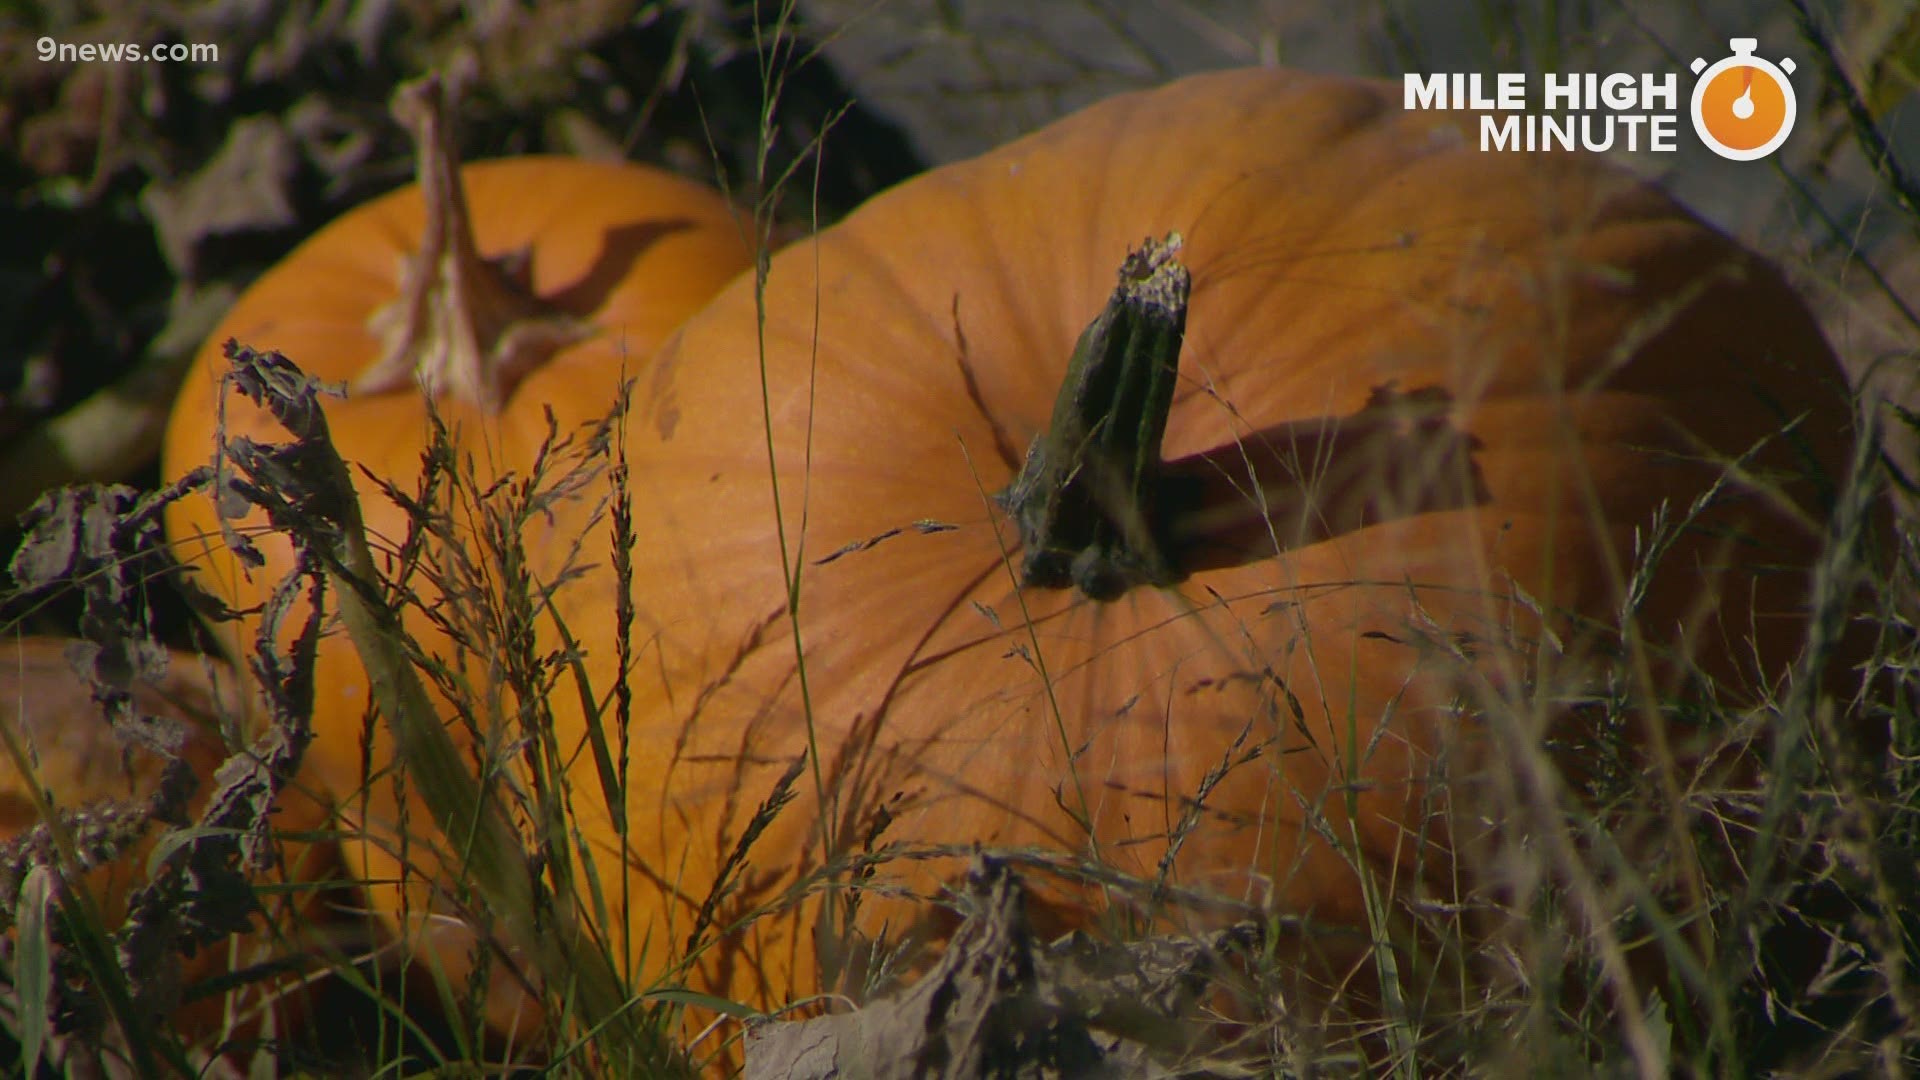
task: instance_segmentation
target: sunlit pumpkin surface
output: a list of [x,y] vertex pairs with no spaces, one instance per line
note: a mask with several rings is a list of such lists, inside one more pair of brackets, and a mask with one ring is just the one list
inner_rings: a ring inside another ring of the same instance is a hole
[[[821,990],[818,963],[854,956],[823,905],[822,867],[857,886],[862,934],[912,928],[965,860],[906,858],[909,849],[1030,848],[1348,929],[1367,926],[1359,866],[1391,897],[1459,898],[1449,849],[1489,830],[1422,784],[1450,750],[1455,765],[1521,751],[1617,638],[1568,616],[1614,625],[1635,546],[1664,502],[1677,517],[1731,459],[1771,439],[1749,468],[1781,482],[1786,502],[1739,487],[1664,559],[1637,620],[1647,640],[1688,653],[1736,699],[1778,675],[1797,642],[1804,572],[1818,544],[1819,484],[1843,470],[1850,420],[1839,371],[1810,318],[1777,275],[1655,193],[1584,157],[1477,153],[1466,118],[1402,113],[1395,87],[1272,71],[1203,76],[1101,104],[1000,150],[910,181],[772,260],[761,330],[750,280],[737,283],[689,324],[645,372],[627,431],[635,508],[632,772],[625,847],[595,799],[579,799],[603,867],[630,867],[629,946],[655,969],[688,939],[713,880],[780,777],[804,758],[789,804],[753,844],[693,981],[758,1005]],[[1070,592],[1015,588],[1020,542],[991,498],[1048,418],[1076,337],[1105,301],[1128,250],[1176,229],[1194,279],[1180,390],[1166,435],[1167,457],[1216,480],[1211,510],[1192,519],[1187,581],[1099,604]],[[610,573],[563,591],[560,611],[585,644],[597,693],[613,683]],[[1062,921],[1146,895],[1053,883],[1039,891]],[[1368,935],[1301,933],[1304,954],[1352,958]],[[563,747],[583,740],[577,702],[558,702]],[[1654,689],[1668,691],[1678,665],[1654,659]],[[903,845],[852,874],[850,859]],[[1804,413],[1794,447],[1775,436]],[[599,791],[583,751],[580,790]],[[582,550],[607,551],[603,524]],[[1559,647],[1539,644],[1542,611]],[[585,515],[555,522],[571,538]]]

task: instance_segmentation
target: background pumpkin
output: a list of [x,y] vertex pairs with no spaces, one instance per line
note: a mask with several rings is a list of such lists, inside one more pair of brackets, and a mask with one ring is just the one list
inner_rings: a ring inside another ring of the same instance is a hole
[[[250,287],[207,339],[173,408],[164,447],[163,476],[174,479],[211,460],[218,410],[225,407],[227,434],[280,443],[287,435],[270,414],[234,394],[221,401],[225,341],[284,352],[310,377],[349,385],[347,398],[328,407],[329,428],[344,459],[366,471],[355,475],[370,542],[389,559],[408,534],[410,520],[367,473],[414,493],[430,439],[429,403],[448,427],[457,453],[472,460],[480,486],[529,469],[549,435],[547,409],[570,425],[608,412],[621,370],[634,371],[665,335],[751,261],[751,246],[730,205],[715,192],[661,170],[618,162],[531,156],[458,166],[435,81],[404,89],[396,110],[416,130],[421,182],[372,201],[321,230]],[[316,679],[314,772],[370,834],[347,848],[356,875],[370,881],[374,909],[393,917],[405,904],[425,919],[438,866],[432,817],[415,796],[397,797],[391,742],[379,724],[368,757],[376,776],[368,785],[362,758],[369,689],[350,640],[338,633],[322,642]],[[294,564],[284,535],[258,536],[268,566],[247,576],[224,544],[212,500],[198,494],[169,506],[166,527],[181,560],[199,566],[203,584],[236,608],[258,605]],[[404,611],[408,632],[458,670],[469,663],[423,611],[437,602],[436,582],[417,577],[408,581],[421,600]],[[229,654],[241,656],[258,624],[253,618],[216,627]],[[256,511],[235,524],[248,533],[264,531],[264,515]],[[289,635],[304,615],[303,602],[288,621]],[[411,900],[390,884],[406,877]]]
[[[31,637],[0,643],[0,724],[32,757],[32,780],[19,771],[10,755],[0,755],[0,842],[13,842],[41,823],[29,782],[37,785],[59,811],[86,813],[85,823],[71,822],[77,841],[90,827],[108,835],[131,823],[116,816],[127,810],[141,826],[135,842],[89,872],[82,883],[108,931],[121,929],[133,891],[148,882],[148,862],[164,824],[138,818],[158,792],[166,763],[157,752],[119,737],[67,655],[73,640]],[[183,722],[187,733],[179,754],[199,781],[186,812],[199,815],[213,792],[216,772],[230,755],[219,731],[242,720],[244,691],[225,664],[203,657],[174,653],[162,678],[133,683],[133,706],[143,713]],[[255,932],[199,949],[182,962],[180,990],[248,966],[277,960],[343,926],[313,888],[292,888],[261,896],[266,921],[255,920]],[[172,1031],[190,1046],[209,1047],[225,1039],[258,1037],[265,1014],[275,1015],[273,1031],[284,1037],[308,1012],[307,990],[297,980],[265,979],[188,1001],[171,1016]],[[289,841],[278,848],[282,864],[273,875],[274,882],[319,883],[339,875],[338,850],[332,845]],[[287,791],[279,798],[271,827],[284,834],[322,830],[329,811],[308,792]]]
[[[639,535],[634,557],[634,764],[624,841],[612,821],[588,821],[589,837],[633,875],[628,947],[658,959],[697,930],[713,883],[779,779],[805,758],[788,805],[749,848],[746,870],[711,914],[726,940],[700,957],[694,982],[760,1005],[827,988],[815,970],[858,957],[823,918],[821,892],[790,904],[796,882],[880,844],[1036,847],[1265,906],[1336,929],[1369,926],[1359,862],[1400,897],[1455,895],[1448,809],[1423,782],[1434,768],[1488,753],[1474,704],[1516,719],[1491,749],[1534,746],[1609,642],[1636,546],[1663,502],[1683,510],[1739,454],[1768,487],[1738,485],[1668,553],[1638,615],[1643,634],[1692,658],[1654,660],[1651,691],[1670,692],[1688,668],[1725,680],[1724,693],[1756,696],[1798,647],[1806,569],[1820,546],[1821,491],[1846,465],[1852,418],[1841,376],[1813,321],[1778,275],[1656,192],[1586,157],[1478,153],[1470,117],[1403,112],[1397,87],[1272,70],[1207,75],[1107,101],[1006,147],[907,182],[771,261],[762,331],[751,281],[737,283],[685,326],[652,363],[627,428]],[[1184,518],[1191,578],[1173,589],[1137,588],[1104,605],[1070,592],[1013,587],[1014,529],[992,502],[1047,419],[1076,338],[1111,290],[1119,261],[1143,237],[1179,230],[1194,280],[1180,387],[1164,442],[1175,469],[1211,486],[1211,508]],[[859,931],[912,926],[961,862],[894,857],[862,870]],[[605,622],[612,578],[599,575],[560,594],[574,632]],[[1370,933],[1297,942],[1339,972],[1365,952]],[[1085,920],[1099,890],[1052,889],[1042,900],[1064,921]],[[600,692],[617,677],[611,648],[595,641],[586,662]],[[1541,608],[1563,649],[1528,653]],[[1684,761],[1688,732],[1648,729]],[[584,517],[560,517],[551,546],[575,535]],[[581,719],[561,713],[563,746],[580,741]],[[801,581],[789,593],[782,550]]]

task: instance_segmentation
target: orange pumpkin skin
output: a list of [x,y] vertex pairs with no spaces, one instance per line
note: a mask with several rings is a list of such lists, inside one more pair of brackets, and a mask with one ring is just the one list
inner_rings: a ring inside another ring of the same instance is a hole
[[[530,295],[585,327],[589,335],[554,352],[516,383],[485,371],[505,392],[495,408],[444,390],[433,399],[462,456],[472,455],[482,486],[511,471],[525,472],[548,433],[545,409],[551,406],[563,430],[609,410],[620,371],[635,371],[671,330],[751,261],[751,249],[730,205],[715,192],[657,169],[546,156],[472,163],[459,170],[478,254],[489,259],[524,254]],[[246,291],[205,343],[173,409],[164,447],[163,475],[175,478],[211,460],[229,337],[253,348],[283,351],[311,377],[351,385],[382,357],[382,339],[371,324],[406,288],[408,260],[422,247],[427,205],[417,184],[375,199],[322,229]],[[352,642],[338,632],[322,643],[316,680],[314,774],[341,799],[350,820],[368,824],[371,840],[347,845],[357,876],[389,884],[407,875],[414,908],[423,914],[435,864],[433,818],[415,798],[407,800],[408,867],[392,854],[401,810],[393,789],[391,742],[378,724],[370,759],[377,778],[369,785],[362,772],[362,740],[370,697]],[[417,488],[429,439],[428,398],[412,383],[380,392],[355,392],[326,406],[331,433],[342,457],[411,493]],[[247,577],[224,545],[211,499],[197,495],[170,506],[165,527],[182,560],[199,567],[202,583],[235,607],[259,604],[293,564],[290,543],[280,535],[255,536],[269,564]],[[364,473],[354,471],[371,546],[389,554],[407,537],[408,519]],[[236,395],[226,395],[227,434],[278,443],[288,437],[272,416]],[[459,663],[444,636],[415,606],[405,611],[409,633],[444,658]],[[257,619],[215,627],[235,657],[251,647]],[[374,908],[392,916],[404,901],[391,885],[371,888]],[[436,599],[433,583],[418,575],[409,582],[427,606]],[[263,529],[265,516],[257,512],[236,523],[251,535]],[[289,633],[305,615],[302,602],[288,620]]]
[[[0,643],[0,724],[32,750],[33,780],[59,810],[98,813],[102,803],[139,809],[159,790],[165,763],[157,753],[122,741],[65,655],[71,641],[53,638],[24,638]],[[186,812],[200,814],[215,786],[215,773],[230,756],[216,725],[243,717],[245,695],[223,663],[174,652],[161,679],[134,684],[134,704],[141,712],[184,722],[188,734],[180,752],[199,782]],[[256,921],[254,931],[197,951],[183,961],[181,990],[240,967],[284,957],[302,941],[314,942],[333,920],[313,890],[294,890],[263,898],[267,926]],[[268,981],[235,988],[227,994],[199,997],[180,1006],[167,1022],[190,1046],[253,1036],[265,1011],[273,1012],[282,1035],[307,1012],[306,989]],[[122,926],[133,890],[147,882],[146,866],[161,825],[151,823],[138,841],[115,858],[89,871],[82,882],[108,930]],[[0,757],[0,842],[11,842],[41,823],[28,783],[9,757]],[[281,842],[273,882],[319,882],[339,875],[338,851],[332,844]],[[290,789],[279,797],[271,826],[278,832],[317,832],[325,828],[327,809],[309,793]],[[237,1030],[222,1033],[230,1008]]]
[[[1777,274],[1657,193],[1585,157],[1477,153],[1470,117],[1402,112],[1396,87],[1272,70],[1202,76],[1102,103],[1006,147],[910,181],[772,260],[760,337],[750,281],[737,283],[683,328],[651,365],[627,428],[637,513],[634,758],[625,858],[637,898],[627,941],[653,964],[688,937],[709,886],[780,775],[817,745],[787,807],[748,852],[749,869],[713,923],[727,929],[763,905],[775,908],[701,956],[693,982],[759,1005],[820,990],[821,893],[782,905],[795,881],[871,844],[1043,847],[1153,882],[1203,785],[1204,807],[1170,863],[1170,881],[1340,928],[1369,925],[1355,859],[1392,895],[1456,896],[1447,805],[1423,781],[1444,751],[1459,764],[1542,737],[1551,709],[1522,710],[1518,734],[1457,713],[1543,678],[1542,702],[1588,668],[1604,637],[1551,617],[1565,649],[1534,672],[1486,643],[1470,667],[1421,640],[1534,634],[1528,605],[1608,621],[1641,531],[1664,501],[1678,514],[1721,470],[1687,462],[1743,454],[1801,411],[1804,462],[1775,440],[1752,466],[1843,472],[1852,431],[1840,372],[1813,321]],[[1182,232],[1193,295],[1165,455],[1193,474],[1262,472],[1272,520],[1200,522],[1189,580],[1098,604],[1071,592],[1014,588],[1018,537],[989,495],[1005,487],[1049,415],[1077,336],[1112,291],[1116,266],[1143,236]],[[1734,696],[1780,671],[1799,643],[1806,569],[1820,545],[1816,485],[1788,478],[1781,489],[1810,519],[1744,492],[1707,518],[1744,536],[1684,538],[1664,562],[1639,621],[1650,641],[1683,647]],[[874,868],[856,922],[866,934],[912,927],[961,861],[896,859]],[[616,675],[606,625],[611,577],[601,575],[559,596],[601,694]],[[777,520],[794,567],[810,709],[803,706]],[[1056,888],[1043,897],[1065,920],[1089,918],[1098,892]],[[587,825],[612,866],[621,841],[603,819]],[[762,429],[762,343],[778,512]],[[580,739],[579,716],[561,712],[561,745]],[[1655,688],[1670,690],[1676,665],[1654,662]]]

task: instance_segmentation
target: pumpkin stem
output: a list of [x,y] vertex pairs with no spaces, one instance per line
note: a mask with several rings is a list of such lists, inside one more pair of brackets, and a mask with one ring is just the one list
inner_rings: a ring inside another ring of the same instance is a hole
[[516,252],[492,261],[479,254],[447,116],[454,93],[434,74],[401,86],[394,95],[393,114],[412,134],[416,149],[418,182],[426,206],[420,249],[404,263],[401,296],[374,314],[368,326],[382,341],[382,355],[356,378],[351,389],[360,394],[378,394],[416,385],[430,397],[446,395],[490,413],[498,412],[518,381],[559,351],[591,334],[590,326],[555,309],[530,291],[528,259]]
[[1170,233],[1164,243],[1148,239],[1126,258],[1108,304],[1080,336],[1046,432],[1033,440],[1021,471],[996,500],[1016,523],[1023,543],[1022,578],[1025,585],[1049,588],[1077,587],[1092,600],[1111,600],[1137,585],[1171,586],[1184,576],[1171,557],[1162,504],[1162,442],[1176,384],[1191,282],[1190,274],[1177,257],[1183,242],[1178,233]]

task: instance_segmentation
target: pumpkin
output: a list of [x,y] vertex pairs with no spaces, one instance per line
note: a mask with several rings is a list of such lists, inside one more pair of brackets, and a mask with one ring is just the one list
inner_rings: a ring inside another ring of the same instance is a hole
[[[432,410],[446,425],[458,456],[472,459],[480,486],[529,470],[549,435],[548,408],[565,422],[607,412],[620,371],[634,369],[684,318],[751,262],[751,247],[728,201],[698,184],[650,167],[536,155],[458,165],[438,81],[424,80],[401,91],[395,112],[412,128],[420,154],[418,183],[369,202],[320,230],[247,289],[207,339],[174,406],[165,439],[163,475],[175,479],[210,461],[223,408],[227,435],[280,443],[287,435],[267,410],[223,391],[226,341],[284,352],[311,377],[347,386],[345,399],[328,407],[328,422],[341,454],[352,465],[370,542],[390,557],[409,534],[410,516],[381,491],[376,477],[411,495],[420,484]],[[342,798],[344,812],[368,834],[347,847],[356,875],[370,882],[374,909],[394,917],[404,908],[426,915],[437,871],[431,815],[416,797],[399,795],[386,726],[375,724],[370,780],[361,762],[370,691],[358,657],[344,633],[323,639],[318,662],[312,759],[319,781]],[[260,511],[232,523],[257,538],[267,566],[247,575],[223,542],[214,501],[194,494],[170,506],[165,527],[183,562],[198,566],[203,583],[236,609],[258,605],[294,563],[288,539],[266,533]],[[423,646],[458,667],[463,659],[424,610],[435,606],[440,582],[417,574],[406,582],[420,600],[406,609],[407,628]],[[259,623],[254,617],[215,627],[235,657],[247,646]],[[285,624],[300,625],[304,601]]]
[[[162,826],[145,816],[165,779],[167,761],[158,750],[121,738],[68,655],[79,642],[31,636],[0,643],[0,726],[28,757],[30,771],[24,774],[11,754],[0,756],[0,842],[16,842],[42,823],[37,793],[67,817],[67,826],[88,869],[80,883],[107,930],[121,929],[133,890],[146,883],[148,863]],[[132,684],[132,706],[142,714],[180,722],[185,736],[177,752],[197,783],[185,813],[199,816],[213,790],[216,772],[230,756],[219,727],[244,718],[243,695],[225,665],[206,657],[172,653],[162,676]],[[183,961],[177,991],[190,994],[198,983],[277,958],[338,924],[313,888],[294,887],[263,898],[266,923],[234,939],[199,948]],[[191,1046],[257,1033],[264,1015],[273,1014],[282,1035],[307,1012],[306,991],[298,981],[247,981],[222,994],[198,996],[177,1007],[167,1025]],[[279,842],[275,883],[322,881],[339,873],[338,850],[328,843]],[[283,791],[271,823],[276,832],[319,831],[328,810],[304,791]]]
[[[1014,143],[906,182],[770,261],[762,310],[752,281],[738,281],[680,330],[646,369],[626,429],[635,517],[631,672],[607,643],[617,587],[605,572],[573,583],[555,602],[580,640],[596,695],[627,677],[635,748],[624,823],[582,802],[582,827],[608,867],[626,866],[634,906],[617,929],[644,973],[696,942],[689,982],[758,1006],[859,987],[864,941],[943,932],[937,901],[976,843],[1100,869],[1034,891],[1044,926],[1082,925],[1116,902],[1170,921],[1205,905],[1157,903],[1176,891],[1291,916],[1304,969],[1334,980],[1367,968],[1380,908],[1462,900],[1478,888],[1465,855],[1488,829],[1431,781],[1446,772],[1497,780],[1577,717],[1559,705],[1628,654],[1643,661],[1638,701],[1653,701],[1711,677],[1729,701],[1760,696],[1798,650],[1825,489],[1849,461],[1852,419],[1838,366],[1811,317],[1778,273],[1655,190],[1587,156],[1479,153],[1472,116],[1403,111],[1396,86],[1264,69],[1211,74],[1107,100]],[[1629,609],[1631,573],[1662,506],[1679,516],[1740,458],[1743,467],[1671,546]],[[1678,783],[1708,734],[1650,720],[1636,730],[1661,783]],[[586,721],[570,691],[555,700],[561,745],[581,745]],[[531,548],[575,543],[597,490]],[[1162,293],[1158,323],[1136,312],[1143,281]],[[1174,231],[1172,248],[1135,249]]]

